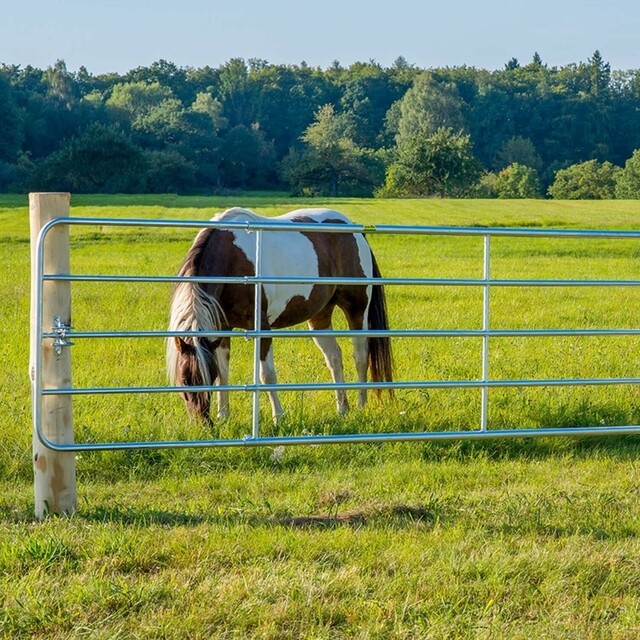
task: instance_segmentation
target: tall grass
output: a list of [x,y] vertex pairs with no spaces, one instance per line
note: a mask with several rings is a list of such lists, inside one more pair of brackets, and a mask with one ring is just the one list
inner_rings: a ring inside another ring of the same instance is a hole
[[[94,638],[452,638],[640,638],[638,474],[636,438],[286,448],[284,453],[261,449],[108,452],[82,455],[77,460],[80,509],[72,518],[33,522],[32,507],[28,350],[29,248],[26,198],[0,197],[0,248],[7,276],[0,281],[3,300],[0,447],[0,629],[1,637]],[[635,228],[640,212],[635,202],[605,203],[339,200],[326,203],[365,223],[612,228]],[[406,391],[394,400],[337,418],[332,393],[283,394],[288,417],[275,428],[264,409],[264,433],[340,432],[468,429],[479,425],[479,391]],[[244,395],[233,396],[233,419],[212,428],[188,420],[179,398],[172,395],[74,398],[75,431],[78,441],[238,437],[248,432],[250,408]],[[639,352],[636,338],[492,339],[490,369],[493,378],[636,376]],[[492,291],[492,328],[637,327],[637,289],[508,289]],[[638,424],[640,413],[637,388],[490,390],[490,420],[492,428]],[[565,240],[493,240],[492,275],[498,278],[638,278],[638,242]],[[175,272],[193,237],[189,231],[100,228],[72,229],[73,272],[166,274]],[[166,328],[169,286],[134,284],[97,286],[73,283],[73,324],[77,330]],[[165,382],[161,340],[78,341],[72,352],[75,386],[157,385]],[[435,277],[481,277],[481,239],[371,237],[383,274]],[[315,203],[270,197],[232,199],[212,198],[84,196],[72,199],[72,215],[154,218],[206,218],[237,203],[268,215]],[[390,323],[401,328],[481,328],[483,295],[476,288],[388,288]],[[397,379],[472,379],[480,376],[480,345],[478,339],[395,339]],[[281,381],[329,380],[320,355],[308,340],[276,340],[276,364]],[[251,345],[240,339],[233,344],[232,381],[251,380]],[[354,377],[348,342],[343,348],[349,379]]]

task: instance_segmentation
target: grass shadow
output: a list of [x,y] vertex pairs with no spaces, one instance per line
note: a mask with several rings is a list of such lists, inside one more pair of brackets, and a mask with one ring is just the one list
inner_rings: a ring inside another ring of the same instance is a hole
[[468,462],[482,458],[495,461],[542,460],[557,457],[569,457],[581,459],[597,456],[605,456],[613,460],[624,461],[637,459],[640,455],[640,437],[631,435],[587,435],[577,436],[514,437],[513,439],[504,439],[468,441],[430,442],[422,444],[421,455],[423,460],[431,462],[446,460]]
[[100,506],[90,509],[82,509],[74,516],[84,521],[92,522],[113,523],[129,526],[148,526],[153,525],[171,527],[195,527],[212,521],[212,516],[204,514],[188,514],[175,511],[156,509],[140,509],[119,506],[105,507]]
[[223,526],[227,527],[244,526],[265,528],[280,527],[292,529],[309,529],[358,528],[370,526],[399,529],[410,528],[430,528],[450,514],[450,510],[447,505],[438,503],[413,505],[399,504],[364,506],[360,508],[340,512],[332,508],[326,512],[303,515],[267,513],[266,514],[241,512],[237,510],[218,510],[214,513],[188,514],[175,511],[152,509],[140,509],[125,507],[97,507],[90,509],[83,509],[72,516],[86,522],[97,523],[116,523],[120,525],[136,527],[158,526],[167,527],[197,527],[203,525]]

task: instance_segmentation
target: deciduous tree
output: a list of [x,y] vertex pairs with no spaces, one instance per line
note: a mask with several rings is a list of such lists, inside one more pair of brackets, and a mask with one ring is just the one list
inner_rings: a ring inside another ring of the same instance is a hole
[[542,167],[542,160],[533,143],[529,138],[525,138],[521,136],[514,136],[507,140],[497,154],[497,164],[502,168],[507,167],[515,163],[538,170]]
[[32,179],[36,188],[86,193],[105,191],[110,192],[130,192],[139,189],[144,164],[142,151],[134,145],[125,133],[118,126],[92,125],[80,135],[69,140],[59,150],[40,163]]
[[469,135],[454,132],[450,129],[441,128],[429,137],[417,137],[412,140],[406,140],[398,149],[398,158],[388,169],[384,188],[380,191],[380,195],[391,196],[395,195],[424,196],[437,195],[441,197],[462,197],[472,188],[482,173],[480,165],[473,156],[471,143]]
[[358,183],[362,185],[370,185],[372,175],[371,168],[375,161],[371,154],[357,146],[349,134],[350,123],[346,115],[336,113],[332,104],[326,104],[317,111],[315,120],[305,131],[300,140],[306,145],[300,150],[295,149],[283,160],[282,175],[295,191],[309,190],[318,193],[325,193],[332,196],[340,195],[344,187]]
[[627,160],[623,169],[617,173],[616,178],[615,194],[618,199],[640,199],[640,150],[635,150],[631,158]]
[[272,145],[267,141],[258,126],[248,128],[242,125],[237,125],[229,131],[223,141],[221,149],[221,178],[225,187],[238,188],[265,188],[275,173],[275,156]]
[[608,162],[601,163],[596,160],[591,160],[586,162],[580,163],[558,171],[554,181],[548,190],[549,195],[555,199],[609,199],[615,197],[616,183],[616,178],[621,169]]
[[401,100],[397,136],[397,143],[399,147],[407,140],[411,140],[418,136],[423,137],[432,135],[441,129],[450,129],[456,132],[466,130],[466,123],[463,113],[463,104],[456,86],[452,83],[438,82],[432,73],[426,72],[416,78],[413,85]]
[[534,168],[517,163],[513,163],[498,173],[494,186],[499,198],[511,199],[518,198],[536,198],[540,196],[540,183],[538,177],[537,172]]

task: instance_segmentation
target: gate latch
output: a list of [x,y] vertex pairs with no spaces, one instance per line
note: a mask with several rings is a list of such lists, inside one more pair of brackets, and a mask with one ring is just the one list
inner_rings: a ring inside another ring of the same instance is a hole
[[68,331],[72,329],[72,327],[64,322],[60,316],[56,315],[54,318],[54,324],[52,328],[52,331],[56,336],[52,343],[53,345],[54,351],[57,356],[61,355],[63,347],[69,347],[74,344],[72,341],[67,339]]

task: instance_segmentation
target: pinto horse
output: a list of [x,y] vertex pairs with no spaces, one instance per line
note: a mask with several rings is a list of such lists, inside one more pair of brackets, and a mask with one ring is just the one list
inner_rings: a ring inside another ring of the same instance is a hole
[[[333,309],[338,307],[344,312],[350,330],[383,330],[388,328],[384,291],[382,285],[362,284],[281,284],[263,283],[260,330],[268,330],[289,327],[306,321],[311,330],[331,330]],[[381,277],[376,261],[364,236],[359,233],[318,233],[271,230],[263,234],[260,263],[262,276],[314,278]],[[214,331],[237,329],[254,329],[254,287],[243,284],[184,282],[175,285],[171,302],[169,331]],[[179,271],[179,276],[255,276],[256,234],[243,229],[224,229],[205,228],[198,233]],[[167,366],[170,382],[178,387],[228,385],[229,375],[230,341],[229,337],[174,337],[167,340]],[[352,340],[356,371],[360,382],[366,382],[368,366],[373,381],[392,381],[392,356],[389,338],[355,335]],[[276,222],[331,224],[351,223],[345,215],[326,209],[302,209],[274,218],[265,218],[245,209],[233,208],[215,216],[213,220],[224,222]],[[335,337],[321,334],[313,339],[323,353],[334,382],[344,382],[341,350]],[[260,378],[263,384],[276,384],[271,338],[260,338]],[[208,419],[211,399],[209,392],[186,391],[181,394],[191,415]],[[218,418],[226,418],[229,414],[228,393],[221,389],[218,393]],[[338,413],[344,414],[349,408],[345,389],[337,389],[336,396]],[[268,391],[274,420],[283,413],[277,392]],[[358,404],[361,408],[366,402],[366,389],[359,389]]]

